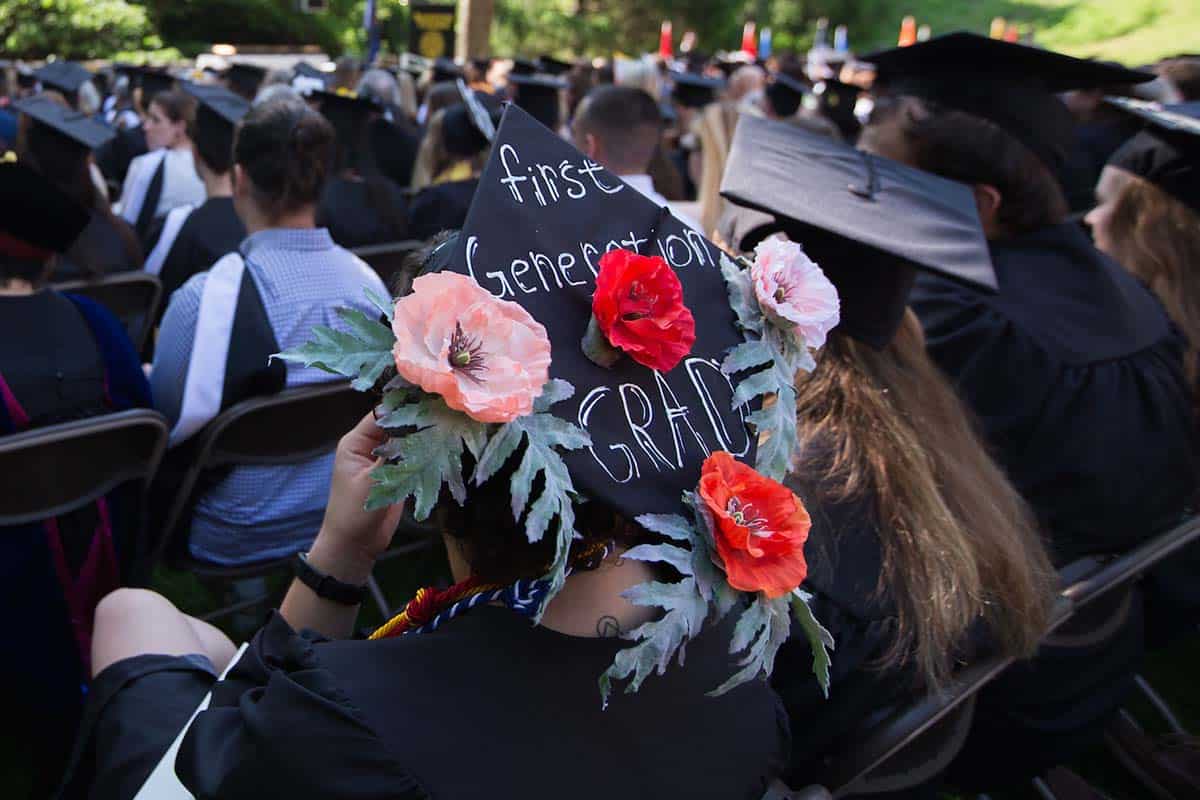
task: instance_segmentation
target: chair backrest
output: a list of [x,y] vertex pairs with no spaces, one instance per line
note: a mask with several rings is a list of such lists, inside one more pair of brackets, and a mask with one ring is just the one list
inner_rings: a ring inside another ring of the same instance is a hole
[[0,438],[0,471],[7,488],[0,492],[0,527],[28,523],[71,512],[85,506],[122,484],[138,479],[146,489],[157,470],[167,441],[168,423],[162,415],[150,410],[132,410],[45,427]]
[[162,295],[162,286],[158,277],[142,271],[129,271],[110,275],[94,280],[65,282],[53,284],[52,288],[58,291],[82,295],[104,306],[116,316],[125,327],[137,351],[142,351],[155,319]]
[[173,538],[178,546],[182,539],[182,518],[199,478],[205,471],[227,466],[296,464],[334,451],[340,438],[352,429],[372,407],[373,400],[370,395],[353,390],[348,382],[339,381],[287,389],[275,395],[249,399],[233,406],[214,419],[201,433],[196,453],[171,504],[160,548],[166,548]]
[[365,246],[354,249],[353,253],[364,260],[380,277],[389,290],[402,293],[399,289],[404,289],[408,287],[394,287],[393,282],[405,259],[410,253],[425,246],[425,242],[420,240],[409,240],[396,242]]

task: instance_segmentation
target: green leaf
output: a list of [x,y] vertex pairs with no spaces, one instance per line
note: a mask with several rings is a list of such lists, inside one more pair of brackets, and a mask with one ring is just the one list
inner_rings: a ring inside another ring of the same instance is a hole
[[359,391],[367,391],[376,383],[385,369],[394,364],[392,350],[395,340],[390,328],[354,309],[338,308],[338,314],[347,324],[349,331],[345,332],[323,326],[314,327],[312,334],[313,339],[300,347],[285,351],[274,356],[284,360],[352,378],[352,387]]
[[683,516],[672,514],[644,514],[636,517],[636,522],[647,530],[678,542],[691,542],[696,538],[693,526]]
[[394,319],[394,302],[389,298],[384,298],[377,294],[371,288],[366,288],[364,291],[367,297],[375,307],[379,309],[386,319],[390,322]]
[[737,384],[732,401],[732,408],[736,409],[751,402],[754,398],[771,394],[779,390],[780,386],[776,373],[772,368],[749,375]]
[[742,684],[755,679],[761,675],[770,675],[778,649],[787,640],[790,629],[789,602],[788,597],[768,600],[760,595],[744,610],[735,627],[730,649],[731,654],[746,653],[739,661],[740,669],[716,689],[709,692],[709,696],[719,696]]
[[731,375],[760,365],[773,362],[774,353],[769,345],[764,340],[748,340],[731,349],[725,358],[721,366],[721,371],[727,375]]
[[421,521],[427,519],[437,501],[443,483],[447,485],[453,498],[461,504],[466,500],[466,486],[463,478],[462,455],[464,448],[478,457],[487,444],[487,426],[447,406],[440,397],[426,396],[417,402],[397,404],[397,392],[387,394],[381,407],[387,411],[377,422],[384,429],[418,429],[392,438],[374,451],[388,462],[372,471],[375,483],[368,495],[367,509],[371,510],[414,498],[414,519]]
[[756,469],[765,476],[777,481],[782,481],[790,470],[797,444],[796,394],[792,386],[779,387],[774,396],[774,402],[751,414],[747,420],[760,432],[767,432],[766,439],[760,436],[756,458]]
[[668,544],[641,544],[629,549],[622,554],[622,558],[650,562],[667,563],[684,575],[692,575],[692,551]]
[[720,267],[726,284],[731,306],[741,327],[746,331],[761,334],[763,330],[763,315],[755,296],[749,271],[723,253],[720,258]]
[[816,618],[808,604],[809,595],[800,589],[795,589],[790,598],[792,615],[800,625],[808,640],[813,654],[813,672],[827,700],[829,695],[831,657],[829,652],[835,648],[835,642],[832,635]]
[[535,413],[541,413],[548,412],[553,405],[571,398],[575,392],[573,385],[568,381],[560,379],[551,379],[543,386],[541,394],[534,402],[533,409]]

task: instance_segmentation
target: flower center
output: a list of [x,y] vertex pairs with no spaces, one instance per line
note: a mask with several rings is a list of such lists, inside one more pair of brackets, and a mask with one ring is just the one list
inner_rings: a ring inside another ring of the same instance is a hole
[[657,295],[646,293],[640,281],[633,281],[630,285],[627,297],[626,309],[622,315],[623,321],[635,321],[648,317],[658,299]]
[[768,526],[768,521],[757,512],[753,504],[743,504],[740,499],[735,496],[730,498],[727,504],[727,512],[730,516],[739,526],[748,528],[751,534],[760,538],[768,538],[773,535]]
[[773,295],[774,299],[777,303],[783,303],[792,295],[796,287],[790,275],[782,270],[774,276],[778,285]]
[[480,375],[485,369],[486,354],[482,351],[482,344],[479,339],[468,336],[463,330],[460,323],[456,323],[455,330],[448,349],[448,361],[450,366],[473,380],[481,381]]

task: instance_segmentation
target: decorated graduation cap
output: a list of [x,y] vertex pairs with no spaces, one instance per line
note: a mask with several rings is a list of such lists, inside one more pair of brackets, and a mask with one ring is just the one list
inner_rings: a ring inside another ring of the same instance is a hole
[[776,115],[784,118],[792,116],[798,111],[805,97],[809,92],[809,88],[805,82],[784,72],[779,72],[772,76],[765,89],[767,99]]
[[49,129],[72,148],[87,151],[96,149],[116,136],[116,132],[87,115],[62,105],[47,97],[36,96],[15,102],[12,107]]
[[572,69],[572,63],[548,55],[544,55],[539,58],[537,63],[538,71],[554,76],[560,76],[568,72]]
[[561,92],[567,88],[567,83],[561,79],[544,76],[510,75],[509,82],[513,89],[513,102],[548,128],[557,129],[561,118],[562,109]]
[[956,32],[907,46],[874,53],[863,58],[877,67],[876,87],[895,93],[913,95],[951,109],[970,113],[993,122],[1034,152],[1049,167],[1057,170],[1073,141],[1074,121],[1056,94],[1064,91],[1152,81],[1153,74],[1126,69],[1117,65],[1084,60],[1045,50],[965,32]]
[[725,80],[684,72],[671,72],[670,76],[672,80],[672,96],[679,105],[689,108],[701,108],[715,101],[718,93],[724,89],[726,85]]
[[970,187],[853,148],[829,138],[784,123],[744,116],[735,130],[720,194],[749,212],[748,218],[735,226],[734,249],[749,250],[777,231],[800,244],[821,267],[837,288],[841,303],[841,331],[880,350],[891,340],[899,326],[917,269],[931,270],[970,284],[993,290],[998,286]]
[[369,508],[412,500],[415,517],[427,518],[444,489],[457,502],[511,464],[511,512],[531,543],[548,538],[555,545],[553,562],[542,576],[497,589],[464,582],[442,593],[435,609],[421,596],[372,637],[421,634],[484,602],[501,602],[536,621],[575,567],[575,506],[581,503],[601,503],[640,525],[657,543],[636,545],[622,557],[670,564],[679,579],[635,587],[624,595],[634,603],[663,608],[661,617],[636,629],[599,683],[606,701],[615,680],[634,692],[653,671],[663,672],[689,640],[730,612],[741,615],[730,651],[740,666],[715,694],[766,674],[794,619],[813,643],[814,669],[826,686],[830,638],[808,609],[802,546],[810,523],[799,499],[781,484],[796,449],[794,373],[813,366],[809,348],[820,344],[837,317],[836,292],[795,244],[751,265],[740,264],[514,105],[507,107],[462,231],[433,254],[407,296],[379,304],[391,325],[346,311],[353,336],[319,328],[313,342],[283,357],[349,375],[362,390],[375,386],[389,367],[398,373],[384,388],[376,423],[392,437],[377,452],[388,462],[377,468]]
[[1163,106],[1159,104],[1113,96],[1108,102],[1147,123],[1147,127],[1127,142],[1110,157],[1106,165],[1124,170],[1153,184],[1200,214],[1200,101]]
[[81,86],[86,82],[92,79],[92,73],[77,62],[69,61],[54,61],[34,70],[35,77],[45,86],[62,92],[73,104]]
[[64,192],[35,170],[17,161],[15,154],[7,153],[0,157],[0,257],[31,262],[44,262],[53,252],[65,252],[78,237],[90,219],[89,213]]
[[265,68],[254,64],[243,62],[234,62],[223,74],[229,89],[248,100],[253,100],[267,73]]

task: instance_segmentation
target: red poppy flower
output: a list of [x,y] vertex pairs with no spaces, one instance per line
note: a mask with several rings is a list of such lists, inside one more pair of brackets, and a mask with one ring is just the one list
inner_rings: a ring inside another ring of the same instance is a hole
[[596,323],[610,345],[623,351],[640,364],[662,372],[672,370],[691,349],[696,339],[694,318],[683,302],[681,284],[673,269],[660,257],[641,256],[626,250],[617,249],[608,252],[601,258],[592,308]]
[[763,592],[770,600],[785,595],[802,584],[808,572],[803,550],[812,522],[802,503],[787,487],[758,473],[750,467],[737,461],[728,452],[716,451],[703,463],[698,492],[713,515],[716,548],[730,585],[740,591]]

